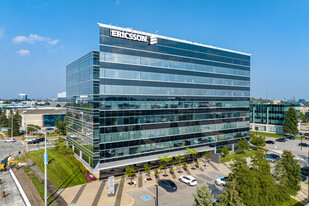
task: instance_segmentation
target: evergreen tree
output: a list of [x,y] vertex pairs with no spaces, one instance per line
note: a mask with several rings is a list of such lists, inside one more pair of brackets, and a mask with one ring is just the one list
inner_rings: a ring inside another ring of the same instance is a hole
[[238,193],[238,191],[236,189],[236,184],[235,179],[225,186],[227,187],[226,192],[225,192],[221,195],[220,196],[221,199],[218,205],[219,206],[244,206],[244,203],[243,205],[242,200]]
[[6,110],[2,110],[2,112],[0,116],[0,126],[3,127],[8,127],[8,119],[6,115]]
[[296,110],[291,106],[285,115],[284,118],[285,121],[284,122],[283,129],[285,133],[290,134],[296,135],[298,132],[298,122]]
[[300,166],[297,161],[294,157],[291,151],[284,150],[282,155],[282,159],[278,161],[277,165],[276,166],[276,174],[277,180],[279,180],[281,184],[281,186],[286,186],[285,191],[290,195],[295,196],[297,193],[301,188],[300,184],[301,178],[299,175],[300,173]]
[[207,185],[202,185],[201,187],[197,186],[196,189],[196,193],[197,194],[193,193],[194,198],[194,202],[193,206],[212,206],[214,201],[214,198],[212,194],[211,196],[212,191],[209,189]]

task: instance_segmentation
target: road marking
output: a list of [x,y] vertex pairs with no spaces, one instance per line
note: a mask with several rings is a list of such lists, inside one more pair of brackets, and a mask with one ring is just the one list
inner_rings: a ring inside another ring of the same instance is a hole
[[155,197],[156,195],[152,193],[149,189],[145,188],[144,189],[146,190],[150,193]]

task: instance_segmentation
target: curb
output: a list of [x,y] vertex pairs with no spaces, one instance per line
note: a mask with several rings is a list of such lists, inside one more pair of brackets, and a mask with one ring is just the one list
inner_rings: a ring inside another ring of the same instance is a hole
[[13,169],[10,169],[10,173],[13,179],[19,190],[24,201],[26,205],[27,206],[31,206],[31,205],[25,193],[16,177],[13,171],[11,170]]

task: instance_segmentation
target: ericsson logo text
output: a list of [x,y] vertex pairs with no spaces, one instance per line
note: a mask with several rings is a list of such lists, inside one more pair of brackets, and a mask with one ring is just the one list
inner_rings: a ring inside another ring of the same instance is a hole
[[148,43],[148,37],[144,35],[136,34],[123,31],[114,30],[110,30],[110,36],[115,37],[131,40],[136,41],[144,42]]

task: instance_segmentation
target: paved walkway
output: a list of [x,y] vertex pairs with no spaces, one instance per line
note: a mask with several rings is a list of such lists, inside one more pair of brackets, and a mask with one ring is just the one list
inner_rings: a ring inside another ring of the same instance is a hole
[[[127,193],[136,190],[140,188],[147,188],[153,186],[158,183],[154,175],[154,171],[153,170],[150,176],[152,180],[148,181],[145,181],[145,178],[150,178],[144,173],[137,174],[133,181],[137,182],[136,186],[135,184],[130,185],[131,179],[123,176],[115,178],[115,184],[116,188],[114,196],[108,196],[108,185],[107,181],[97,181],[83,185],[67,188],[63,191],[61,195],[64,200],[70,205],[75,206],[81,206],[90,205],[94,206],[98,205],[121,206],[130,206],[134,205],[134,199]],[[168,177],[163,177],[164,171],[160,171],[159,177],[160,179],[164,178],[177,180],[180,175],[184,175],[189,174],[194,175],[207,172],[220,170],[222,174],[227,175],[230,171],[226,165],[213,163],[210,165],[207,163],[203,163],[201,167],[193,170],[191,169],[193,165],[188,164],[188,168],[186,171],[181,168],[181,173],[178,172],[178,168],[174,168],[175,172],[171,174],[167,171]]]
[[[9,171],[4,171],[6,172],[1,171],[3,172],[0,172],[0,178],[2,182],[0,185],[0,195],[1,193],[0,204],[2,206],[13,206],[11,205],[18,206],[23,206],[25,205],[23,200],[15,183]],[[2,198],[2,192],[5,192],[6,195],[5,198]]]

